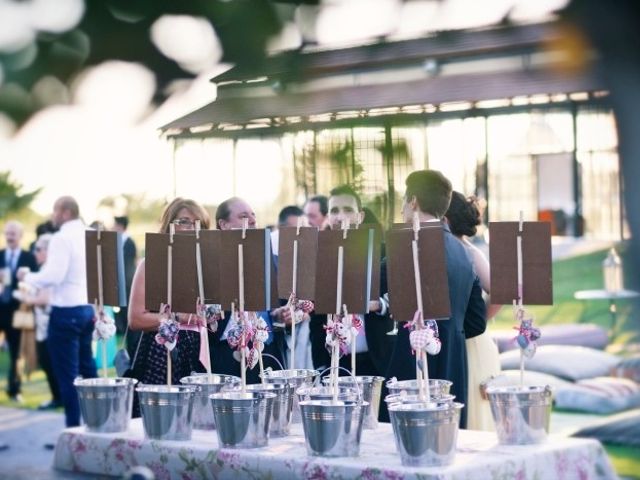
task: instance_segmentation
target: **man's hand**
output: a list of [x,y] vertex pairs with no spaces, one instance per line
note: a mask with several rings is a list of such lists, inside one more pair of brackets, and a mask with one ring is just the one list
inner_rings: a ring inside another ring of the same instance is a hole
[[21,267],[17,269],[16,276],[18,280],[19,281],[23,281],[25,277],[29,272],[30,274],[30,269],[27,267]]
[[292,322],[291,312],[290,307],[286,306],[281,306],[283,307],[279,307],[272,311],[272,316],[277,317],[278,321],[286,326],[290,326]]
[[378,312],[380,311],[382,307],[380,301],[378,300],[370,300],[368,306],[368,311],[371,312]]

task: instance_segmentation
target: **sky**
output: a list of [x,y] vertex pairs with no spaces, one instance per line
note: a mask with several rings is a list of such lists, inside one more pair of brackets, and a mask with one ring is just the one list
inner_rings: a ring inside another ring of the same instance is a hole
[[83,217],[90,222],[97,213],[97,204],[105,197],[128,193],[146,194],[150,198],[169,198],[173,192],[172,151],[168,142],[160,137],[158,127],[172,119],[215,99],[216,88],[208,79],[212,72],[208,72],[192,84],[187,91],[174,97],[157,111],[149,113],[149,102],[153,87],[153,76],[146,70],[136,65],[119,62],[109,62],[96,67],[77,83],[72,104],[48,108],[36,115],[18,132],[12,136],[0,129],[0,171],[10,170],[13,179],[23,184],[23,192],[45,187],[32,205],[33,210],[43,215],[49,213],[56,198],[62,195],[72,195],[79,201]]

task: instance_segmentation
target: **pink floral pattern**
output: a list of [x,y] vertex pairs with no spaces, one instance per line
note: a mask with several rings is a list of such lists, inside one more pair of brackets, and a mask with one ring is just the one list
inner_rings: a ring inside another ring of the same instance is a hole
[[307,456],[301,425],[293,425],[291,436],[271,440],[266,448],[242,450],[219,449],[215,432],[195,431],[191,442],[158,442],[144,439],[141,420],[132,420],[129,431],[121,434],[96,434],[87,432],[81,427],[66,430],[59,436],[55,457],[55,468],[120,478],[130,467],[143,464],[151,469],[158,480],[173,479],[187,480],[224,478],[334,480],[357,478],[361,480],[500,480],[504,479],[537,480],[556,478],[584,480],[603,480],[617,478],[601,445],[596,440],[565,438],[551,436],[545,443],[535,446],[502,446],[497,444],[495,434],[486,432],[459,431],[456,461],[448,467],[414,468],[402,466],[394,445],[393,436],[389,424],[380,424],[376,431],[364,431],[359,458],[321,458]]

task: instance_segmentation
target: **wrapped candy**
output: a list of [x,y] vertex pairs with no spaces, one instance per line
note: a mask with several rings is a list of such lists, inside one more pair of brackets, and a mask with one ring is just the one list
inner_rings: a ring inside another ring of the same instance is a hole
[[441,342],[439,338],[439,334],[437,324],[434,320],[428,320],[424,322],[424,326],[421,327],[422,321],[420,317],[420,312],[416,312],[413,320],[405,324],[405,328],[410,329],[409,340],[413,353],[424,351],[431,355],[437,355],[441,350]]
[[238,312],[243,321],[237,322],[231,327],[227,333],[227,341],[230,347],[235,350],[232,355],[237,361],[241,361],[242,353],[243,349],[247,363],[247,367],[251,369],[255,367],[259,360],[260,355],[264,348],[264,344],[268,339],[269,333],[269,329],[265,320],[254,312]]
[[162,304],[160,310],[160,324],[158,328],[158,332],[155,337],[155,340],[158,344],[163,345],[170,351],[174,349],[178,341],[179,323],[176,319],[174,314],[172,313],[170,305]]
[[536,341],[541,337],[541,333],[539,329],[533,326],[533,319],[531,316],[527,316],[526,311],[521,307],[519,307],[516,314],[516,318],[520,321],[520,325],[513,328],[518,330],[518,334],[515,338],[515,340],[523,354],[527,358],[531,358],[535,355],[536,349]]
[[115,322],[113,318],[105,314],[104,310],[96,311],[94,317],[94,323],[93,340],[107,340],[114,336],[116,332],[116,327]]
[[202,324],[207,326],[207,329],[213,333],[217,331],[218,326],[218,322],[224,318],[224,313],[220,304],[207,304],[201,303],[199,299],[196,307],[197,315],[202,323]]
[[314,311],[315,307],[314,303],[309,300],[301,300],[296,298],[295,294],[291,294],[288,305],[293,307],[293,321],[297,324],[301,323],[304,320],[305,314],[309,314]]
[[341,354],[345,354],[362,326],[362,321],[360,317],[356,315],[334,315],[333,319],[329,319],[324,327],[326,332],[325,346],[330,350],[335,345],[339,345]]

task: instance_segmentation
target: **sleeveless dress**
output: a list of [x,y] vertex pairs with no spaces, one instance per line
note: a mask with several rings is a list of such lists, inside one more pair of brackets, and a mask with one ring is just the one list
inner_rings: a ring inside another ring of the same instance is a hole
[[[500,374],[501,370],[498,348],[487,328],[484,333],[473,338],[466,340],[468,375],[467,428],[471,430],[478,430],[493,431],[495,428],[488,399],[483,399],[480,388],[480,383]],[[485,256],[478,248],[463,239],[463,244],[466,246],[482,285],[483,290],[489,291],[489,264]]]
[[489,332],[486,331],[480,335],[466,340],[468,375],[467,422],[467,429],[491,431],[495,430],[494,422],[491,413],[489,401],[482,398],[480,384],[493,376],[499,375],[501,370],[498,349]]

